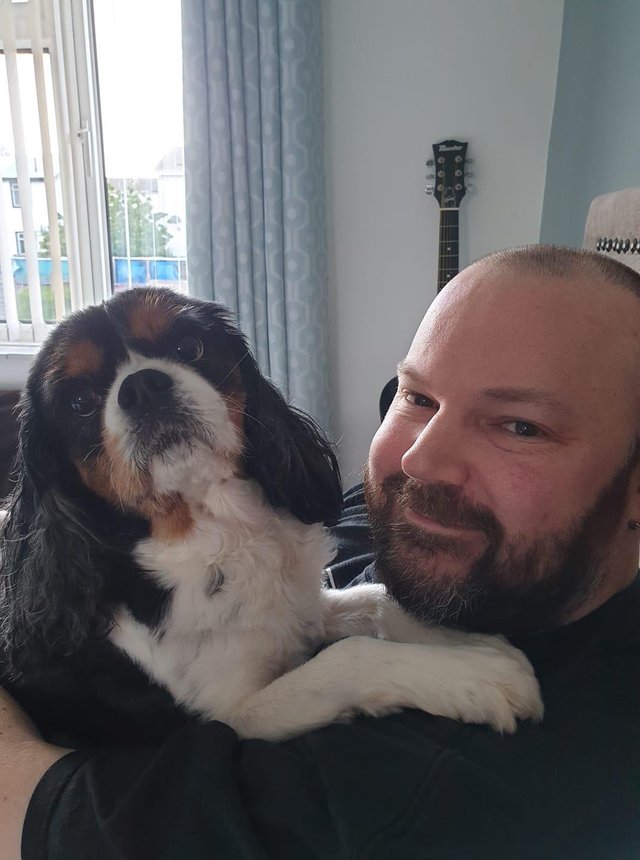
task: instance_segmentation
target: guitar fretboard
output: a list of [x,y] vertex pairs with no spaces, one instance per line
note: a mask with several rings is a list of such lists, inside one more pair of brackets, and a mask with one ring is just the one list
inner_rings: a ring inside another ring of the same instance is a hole
[[440,212],[439,238],[438,277],[437,292],[439,292],[459,271],[459,210],[455,208],[447,209],[441,207]]

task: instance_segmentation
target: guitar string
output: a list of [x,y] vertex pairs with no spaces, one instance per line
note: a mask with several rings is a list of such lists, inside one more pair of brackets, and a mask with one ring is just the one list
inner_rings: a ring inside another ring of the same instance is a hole
[[458,243],[456,226],[457,216],[459,216],[459,207],[453,209],[449,209],[441,208],[440,213],[441,217],[439,249],[438,286],[438,293],[458,272],[458,265],[452,267],[452,263],[459,252],[453,245]]
[[[455,248],[454,252],[450,254],[454,241],[459,244],[459,232],[456,228],[459,214],[459,207],[452,209],[446,209],[441,206],[444,199],[444,194],[440,201],[440,231],[438,276],[437,293],[458,273],[459,261],[459,247]],[[455,273],[450,266],[450,257],[456,257]],[[434,160],[437,172],[438,157],[434,147]]]

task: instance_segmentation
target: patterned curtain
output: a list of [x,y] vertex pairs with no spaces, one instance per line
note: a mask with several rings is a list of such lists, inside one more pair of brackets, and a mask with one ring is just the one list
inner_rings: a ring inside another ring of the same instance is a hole
[[323,153],[321,25],[320,0],[182,0],[183,26],[186,197],[189,285],[191,293],[226,304],[236,315],[264,372],[277,384],[291,403],[308,412],[328,430],[327,309]]

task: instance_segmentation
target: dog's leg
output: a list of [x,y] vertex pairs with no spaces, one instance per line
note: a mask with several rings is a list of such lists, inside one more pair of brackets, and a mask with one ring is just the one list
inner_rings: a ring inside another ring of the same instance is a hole
[[268,686],[244,700],[230,716],[221,716],[243,737],[261,738],[276,741],[319,728],[337,720],[344,720],[357,713],[379,716],[407,707],[418,708],[429,713],[473,723],[488,723],[499,731],[515,731],[515,717],[540,719],[542,712],[542,704],[536,679],[532,671],[503,651],[484,644],[459,645],[455,647],[439,644],[420,645],[395,643],[362,637],[351,637],[333,644],[302,666],[277,679]]
[[500,636],[467,632],[419,622],[403,610],[388,594],[382,584],[365,584],[345,589],[327,589],[322,592],[324,607],[325,631],[327,642],[335,641],[348,636],[361,635],[370,636],[395,642],[421,644],[434,644],[455,646],[484,645],[501,650],[520,663],[529,672],[533,671],[526,656]]

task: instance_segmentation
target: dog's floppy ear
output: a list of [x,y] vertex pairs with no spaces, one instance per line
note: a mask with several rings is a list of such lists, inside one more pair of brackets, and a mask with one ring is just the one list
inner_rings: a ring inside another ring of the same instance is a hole
[[83,521],[82,512],[65,492],[64,481],[65,464],[55,442],[43,427],[31,394],[27,391],[22,400],[18,455],[15,463],[17,484],[8,501],[7,512],[2,528],[0,546],[0,654],[9,673],[17,676],[74,652],[89,636],[105,634],[108,620],[101,597],[103,588],[100,559],[96,558],[95,545]]
[[342,508],[342,493],[338,464],[330,443],[319,428],[310,417],[288,405],[276,387],[263,377],[251,357],[247,356],[244,361],[243,373],[247,395],[244,430],[248,441],[247,468],[248,474],[259,482],[272,506],[287,508],[296,518],[306,523],[322,522],[328,525],[336,521]]

